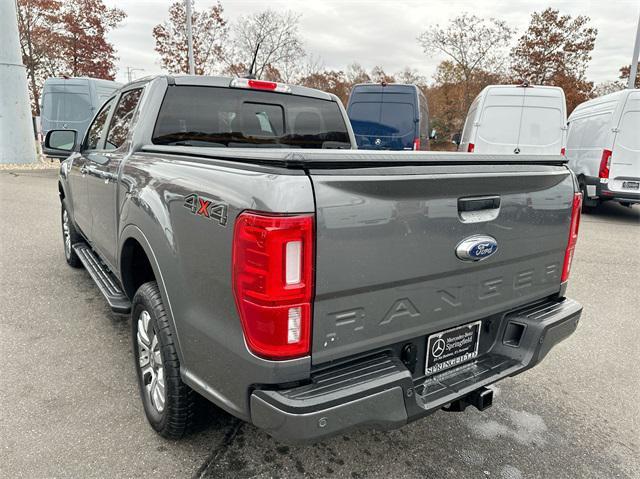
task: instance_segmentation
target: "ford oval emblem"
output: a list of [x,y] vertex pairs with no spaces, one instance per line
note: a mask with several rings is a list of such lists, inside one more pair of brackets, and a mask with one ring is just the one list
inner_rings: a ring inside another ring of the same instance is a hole
[[497,251],[498,247],[496,239],[487,235],[476,235],[465,239],[458,244],[456,248],[456,256],[460,259],[466,261],[481,261],[491,256]]

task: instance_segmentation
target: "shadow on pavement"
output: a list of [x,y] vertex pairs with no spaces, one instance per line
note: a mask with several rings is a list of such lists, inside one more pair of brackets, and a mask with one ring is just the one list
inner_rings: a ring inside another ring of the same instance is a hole
[[604,220],[617,223],[636,224],[640,224],[640,205],[635,205],[631,207],[623,206],[616,202],[612,201],[608,201],[603,203],[591,212],[587,214],[583,214],[583,219],[593,219]]

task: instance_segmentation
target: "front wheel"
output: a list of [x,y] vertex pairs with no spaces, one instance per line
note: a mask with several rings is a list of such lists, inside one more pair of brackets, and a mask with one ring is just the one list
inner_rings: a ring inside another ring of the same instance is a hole
[[133,347],[140,392],[146,416],[150,424],[161,436],[171,439],[179,439],[202,422],[202,415],[208,407],[205,400],[182,381],[180,375],[180,365],[173,335],[170,330],[168,318],[156,282],[149,282],[142,285],[134,296],[131,312]]
[[82,267],[82,264],[77,254],[73,249],[73,245],[83,240],[77,231],[68,211],[67,206],[64,200],[61,207],[61,218],[64,252],[66,261],[71,267],[78,268]]

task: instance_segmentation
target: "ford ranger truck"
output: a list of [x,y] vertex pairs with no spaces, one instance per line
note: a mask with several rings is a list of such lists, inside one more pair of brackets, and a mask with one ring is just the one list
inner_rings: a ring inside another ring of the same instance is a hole
[[496,155],[428,152],[358,151],[343,105],[335,96],[311,89],[260,80],[196,76],[159,76],[124,85],[97,113],[83,139],[68,130],[48,132],[47,147],[71,154],[60,166],[59,187],[65,260],[73,267],[84,267],[116,313],[130,314],[134,359],[145,413],[152,427],[165,437],[179,438],[199,422],[209,402],[285,442],[314,441],[356,427],[396,428],[441,409],[460,412],[470,405],[482,410],[492,405],[492,384],[536,366],[556,344],[574,333],[583,308],[565,295],[579,225],[581,196],[563,156]]

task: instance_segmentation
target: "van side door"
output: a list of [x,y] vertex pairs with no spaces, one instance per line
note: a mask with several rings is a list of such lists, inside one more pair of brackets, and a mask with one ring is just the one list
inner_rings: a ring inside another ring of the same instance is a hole
[[90,238],[92,227],[92,219],[88,188],[87,187],[87,176],[89,172],[89,168],[90,158],[97,154],[102,145],[110,111],[114,102],[112,97],[104,105],[93,120],[85,136],[81,149],[80,154],[74,156],[73,161],[68,176],[72,199],[73,215],[76,224],[84,234]]
[[129,153],[128,139],[133,117],[141,97],[143,88],[139,87],[123,91],[120,96],[111,116],[105,138],[105,143],[101,154],[90,160],[90,175],[88,181],[88,187],[90,194],[91,214],[93,218],[92,234],[93,246],[100,254],[103,260],[113,269],[116,263],[117,245],[117,203],[118,179],[120,167],[123,160]]

